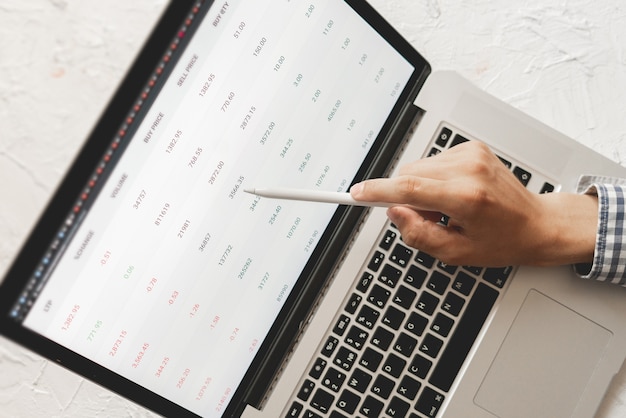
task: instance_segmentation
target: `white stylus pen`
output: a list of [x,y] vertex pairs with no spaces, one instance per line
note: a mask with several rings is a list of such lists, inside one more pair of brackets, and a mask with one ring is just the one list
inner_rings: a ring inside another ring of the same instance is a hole
[[380,202],[358,201],[352,198],[350,193],[312,190],[304,189],[282,188],[246,188],[245,192],[263,197],[278,199],[305,201],[315,202],[332,203],[343,205],[379,207],[389,207],[395,205],[387,202]]

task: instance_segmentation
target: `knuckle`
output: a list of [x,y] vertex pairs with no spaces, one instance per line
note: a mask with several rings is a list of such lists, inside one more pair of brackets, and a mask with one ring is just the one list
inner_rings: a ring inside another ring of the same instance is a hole
[[491,150],[484,142],[478,141],[468,141],[458,146],[459,150],[461,147],[468,148],[463,152],[472,152],[478,154],[487,154],[485,155],[491,154]]
[[469,157],[462,159],[468,168],[474,168],[478,172],[490,172],[490,168],[493,166],[495,155],[487,145],[478,141],[470,141],[460,145],[465,147],[464,152]]
[[476,186],[468,190],[468,194],[465,199],[465,204],[469,209],[482,210],[491,203],[491,197],[489,191],[483,187]]
[[409,198],[414,195],[419,188],[420,182],[418,178],[413,176],[405,175],[400,177],[397,184],[397,188],[396,192],[404,199]]

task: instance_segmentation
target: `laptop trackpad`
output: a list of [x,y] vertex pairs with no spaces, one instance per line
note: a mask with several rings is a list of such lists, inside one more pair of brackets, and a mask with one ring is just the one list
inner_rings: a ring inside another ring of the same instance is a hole
[[612,335],[609,331],[550,298],[535,290],[531,290],[512,325],[475,398],[476,404],[499,417],[513,418],[544,417],[570,417],[575,410],[577,403],[605,348]]

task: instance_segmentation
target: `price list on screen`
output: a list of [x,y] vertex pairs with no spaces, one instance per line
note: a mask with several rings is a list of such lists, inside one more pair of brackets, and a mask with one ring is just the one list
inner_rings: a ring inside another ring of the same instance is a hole
[[202,21],[72,239],[25,322],[27,326],[202,416],[221,416],[337,207],[329,204],[281,201],[257,197],[243,192],[246,187],[273,186],[346,191],[414,69],[343,1],[329,0],[237,1],[215,2]]

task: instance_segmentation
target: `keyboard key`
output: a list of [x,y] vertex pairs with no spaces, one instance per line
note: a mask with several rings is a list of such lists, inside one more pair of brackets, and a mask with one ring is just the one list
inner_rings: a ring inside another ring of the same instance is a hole
[[422,286],[428,274],[428,272],[420,268],[415,265],[411,265],[408,270],[406,275],[404,279],[404,282],[416,289],[420,289]]
[[335,410],[334,410],[330,413],[329,418],[349,418],[342,414],[340,413]]
[[435,258],[426,253],[422,251],[418,251],[415,258],[415,261],[420,264],[427,268],[431,268],[434,264],[435,262]]
[[463,136],[459,134],[455,134],[454,138],[451,144],[450,143],[450,148],[454,147],[462,143],[467,142],[470,140],[468,139]]
[[414,312],[412,312],[409,316],[408,320],[405,324],[404,329],[405,329],[418,336],[422,335],[428,323],[428,319]]
[[399,310],[393,306],[389,306],[386,311],[382,318],[381,322],[386,325],[395,330],[398,330],[402,324],[406,315],[404,312]]
[[399,394],[410,400],[414,400],[421,386],[421,383],[407,375],[404,375],[396,391]]
[[454,324],[454,320],[440,313],[438,313],[435,318],[430,328],[432,330],[443,337],[447,337],[452,328]]
[[508,267],[496,268],[488,268],[485,272],[483,276],[486,281],[498,287],[498,288],[502,288],[513,270],[513,267],[509,266]]
[[300,417],[300,413],[301,413],[303,409],[303,405],[298,402],[294,401],[290,407],[286,415],[285,414],[285,418],[296,418]]
[[424,379],[432,366],[432,362],[421,355],[417,353],[414,358],[409,368],[409,372],[422,379]]
[[417,302],[416,307],[419,310],[430,316],[438,306],[440,299],[428,292],[423,292]]
[[361,308],[359,313],[356,318],[356,322],[364,326],[369,329],[373,328],[377,320],[380,315],[380,312],[374,309],[367,305],[363,305]]
[[308,375],[315,379],[319,379],[323,372],[327,364],[327,361],[321,358],[317,358],[311,369]]
[[430,157],[439,154],[441,151],[439,149],[432,147],[434,148],[431,148],[427,156],[428,157]]
[[392,392],[395,385],[394,381],[381,374],[377,376],[373,383],[371,388],[371,392],[376,394],[382,398],[387,399]]
[[394,335],[389,331],[379,326],[374,333],[370,342],[375,346],[379,348],[383,351],[386,351],[389,347],[393,339]]
[[347,376],[342,372],[332,367],[329,368],[321,382],[323,386],[324,386],[330,389],[334,392],[338,392],[341,387]]
[[348,390],[343,390],[340,396],[337,401],[336,406],[343,411],[349,414],[353,414],[357,407],[361,399],[358,395],[355,394]]
[[431,334],[426,334],[420,346],[419,350],[432,358],[436,358],[443,345],[443,341],[436,337]]
[[443,148],[445,148],[452,135],[452,131],[448,128],[443,127],[435,141],[435,143],[439,146]]
[[464,266],[463,268],[473,274],[479,276],[483,269],[482,267],[470,266]]
[[367,347],[363,353],[359,360],[359,364],[372,372],[376,371],[384,356],[371,348]]
[[392,288],[394,288],[400,280],[402,276],[402,271],[396,268],[389,264],[385,264],[378,279],[381,282]]
[[376,251],[373,256],[368,265],[368,268],[373,271],[376,272],[378,271],[380,267],[383,263],[385,256],[382,252],[378,251]]
[[374,279],[373,275],[367,272],[364,272],[356,288],[360,292],[364,293],[368,290],[369,286]]
[[414,251],[400,244],[396,244],[390,256],[391,261],[402,267],[406,267],[409,263],[413,255]]
[[393,298],[393,302],[398,305],[404,308],[404,309],[408,309],[412,306],[413,302],[416,297],[417,293],[410,289],[406,287],[401,285],[396,292]]
[[392,353],[390,353],[382,367],[382,370],[396,378],[400,377],[405,367],[407,362],[403,359],[399,357]]
[[356,326],[352,326],[349,331],[345,338],[345,342],[352,347],[358,350],[361,350],[366,342],[369,334],[365,331]]
[[452,284],[452,288],[463,295],[468,296],[470,293],[475,283],[476,283],[476,279],[461,270],[456,276]]
[[339,343],[338,339],[332,336],[330,336],[327,341],[325,345],[322,347],[321,354],[325,355],[326,357],[330,357],[333,353]]
[[531,178],[531,173],[521,168],[516,166],[513,170],[513,173],[524,186],[527,186]]
[[303,415],[303,418],[323,418],[322,416],[314,412],[307,409]]
[[555,187],[552,184],[548,183],[544,183],[540,191],[540,194],[550,193],[554,191]]
[[298,398],[306,402],[309,398],[312,392],[315,387],[315,383],[312,381],[308,379],[306,379],[303,383],[297,395]]
[[382,411],[384,406],[382,402],[378,400],[371,396],[367,396],[359,410],[360,414],[366,417],[379,417]]
[[390,418],[401,417],[399,418],[405,417],[410,407],[408,403],[403,400],[399,398],[394,396],[387,407],[386,412],[387,416],[392,417]]
[[402,332],[398,337],[394,345],[393,349],[398,352],[408,357],[413,353],[413,351],[417,345],[417,340],[406,333]]
[[314,408],[326,414],[330,409],[334,401],[335,397],[331,394],[320,388],[319,387],[311,400],[310,405]]
[[463,298],[451,292],[448,292],[441,306],[442,310],[443,310],[454,316],[458,316],[465,302]]
[[352,367],[356,361],[357,357],[356,353],[350,350],[345,347],[340,347],[334,360],[334,364],[339,367],[343,370],[347,371],[351,370]]
[[455,330],[442,353],[438,363],[428,381],[438,388],[446,392],[450,389],[454,380],[492,308],[498,296],[498,291],[483,283],[479,283],[472,298],[468,303],[464,314],[458,323]]
[[437,265],[438,268],[449,274],[454,274],[456,271],[458,267],[456,266],[447,264],[440,261],[439,261]]
[[509,160],[502,158],[504,157],[499,156],[498,157],[503,164],[508,168],[510,169],[512,168],[512,164]]
[[397,236],[397,233],[391,230],[387,230],[380,243],[379,244],[380,247],[385,250],[389,250],[391,247],[394,241]]
[[425,387],[420,396],[415,407],[418,411],[428,417],[436,417],[437,414],[444,400],[444,396],[429,387]]
[[347,316],[342,314],[335,325],[333,329],[333,332],[338,335],[342,336],[346,330],[350,322],[350,318]]
[[368,301],[378,308],[381,309],[386,305],[391,295],[390,291],[376,284],[371,290],[367,298]]
[[443,295],[447,287],[451,280],[448,276],[438,271],[434,271],[431,276],[427,284],[428,288],[438,294]]
[[347,303],[344,309],[347,313],[354,314],[356,311],[362,300],[362,296],[355,293],[353,293]]
[[356,368],[353,372],[351,376],[348,381],[348,386],[357,391],[364,394],[368,386],[372,379],[372,375],[365,372],[360,369]]

